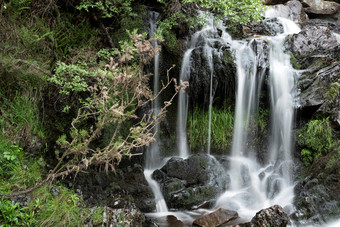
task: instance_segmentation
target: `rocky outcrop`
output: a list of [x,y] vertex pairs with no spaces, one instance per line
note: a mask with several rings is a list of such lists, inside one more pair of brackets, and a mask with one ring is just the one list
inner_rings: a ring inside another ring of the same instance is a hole
[[223,224],[226,224],[231,221],[237,218],[238,218],[238,216],[237,212],[228,210],[221,208],[219,208],[219,209],[211,213],[197,219],[193,222],[193,226],[198,227],[202,227],[219,226]]
[[[302,5],[299,1],[295,0],[291,0],[284,4],[280,4],[272,6],[271,7],[277,11],[278,13],[279,11],[278,15],[276,12],[275,16],[286,18],[299,23],[303,22],[307,20],[307,18],[306,14]],[[269,11],[266,16],[270,16],[270,11]]]
[[298,80],[298,86],[300,90],[300,100],[302,117],[304,116],[304,112],[308,112],[308,115],[311,116],[311,112],[319,112],[327,116],[331,116],[331,119],[336,122],[340,119],[339,91],[332,94],[330,89],[338,83],[340,79],[340,55],[339,57],[340,46],[336,36],[327,27],[321,26],[315,26],[309,25],[304,27],[301,32],[288,37],[287,45],[293,56],[293,65],[299,69],[304,69],[301,74]]
[[130,207],[132,203],[143,212],[152,212],[155,208],[154,196],[144,176],[143,167],[139,164],[137,164],[135,159],[132,159],[132,162],[128,161],[122,161],[121,165],[116,168],[115,172],[111,171],[108,173],[94,169],[89,169],[86,174],[78,173],[76,177],[70,176],[65,179],[65,183],[70,187],[75,188],[78,193],[82,196],[86,204],[90,206],[101,205],[106,205],[116,209]]
[[164,197],[169,208],[182,209],[191,209],[199,206],[207,201],[215,199],[221,193],[225,190],[230,180],[228,175],[223,167],[214,157],[204,154],[197,155],[193,155],[187,159],[183,159],[178,157],[174,157],[169,160],[166,165],[159,170],[156,170],[153,174],[153,178],[160,183],[161,189]]
[[295,201],[296,211],[291,217],[293,220],[306,225],[321,225],[328,222],[333,219],[338,219],[340,212],[340,194],[338,193],[340,186],[340,161],[339,157],[340,153],[336,149],[327,155],[319,158],[314,162],[312,166],[301,171],[299,175],[307,175],[307,177],[301,178],[295,188]]

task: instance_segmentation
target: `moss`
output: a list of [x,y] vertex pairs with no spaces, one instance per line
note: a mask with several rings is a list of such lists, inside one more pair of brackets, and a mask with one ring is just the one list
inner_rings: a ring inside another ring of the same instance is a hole
[[165,33],[164,31],[164,35],[166,46],[166,47],[170,53],[171,52],[175,53],[180,49],[179,47],[179,43],[175,33],[172,31],[166,31]]
[[298,70],[302,68],[302,67],[298,62],[297,58],[292,54],[290,54],[290,60],[293,67],[293,68],[298,69]]

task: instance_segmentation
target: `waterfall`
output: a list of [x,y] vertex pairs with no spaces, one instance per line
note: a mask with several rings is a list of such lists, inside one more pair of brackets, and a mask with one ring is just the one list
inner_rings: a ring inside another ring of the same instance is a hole
[[[157,167],[158,169],[161,165],[160,148],[159,125],[157,125],[154,130],[155,134],[155,141],[147,148],[145,162],[145,166],[144,175],[154,195],[156,204],[156,212],[167,212],[168,208],[165,201],[158,182],[152,179],[152,174]],[[159,92],[159,53],[154,58],[154,70],[153,77],[154,75],[153,86],[153,91],[155,95]],[[156,23],[160,13],[154,12],[149,12],[149,26],[150,28],[149,33],[151,37],[157,32],[157,28]],[[158,97],[154,100],[153,107],[153,114],[156,115],[160,113],[160,105]],[[153,45],[158,45],[158,43],[154,41]]]
[[[161,161],[160,158],[160,146],[159,129],[159,125],[157,125],[154,130],[155,134],[156,133],[155,137],[155,141],[148,147],[146,154],[146,168],[148,169],[157,168]],[[159,91],[159,54],[156,54],[154,57],[153,83],[153,93],[156,95]],[[159,13],[155,12],[149,12],[149,33],[151,37],[157,32],[157,28],[156,23],[159,16]],[[154,100],[153,105],[153,110],[152,110],[154,115],[158,115],[160,110],[159,96]],[[156,41],[152,43],[155,46],[159,45]]]
[[[237,210],[240,216],[250,219],[257,211],[266,207],[276,204],[289,207],[292,206],[294,194],[293,190],[294,186],[291,179],[291,173],[292,165],[291,154],[292,150],[291,143],[291,133],[293,125],[294,113],[294,103],[295,87],[294,85],[295,73],[290,63],[290,58],[288,54],[284,53],[284,38],[289,34],[299,32],[299,28],[290,20],[279,18],[285,32],[274,37],[262,37],[254,39],[249,42],[241,41],[232,41],[232,47],[234,50],[237,68],[237,87],[234,131],[229,173],[231,178],[231,183],[230,188],[217,200],[216,207],[224,207],[228,209]],[[270,154],[266,165],[262,166],[256,160],[256,152],[251,146],[252,138],[248,134],[252,127],[250,121],[255,120],[258,113],[259,100],[261,89],[265,74],[266,63],[269,65],[269,86],[271,102],[271,136],[269,147]],[[263,58],[265,44],[268,44],[268,61]],[[272,11],[270,15],[274,15]]]
[[[214,66],[214,56],[222,57],[223,51],[215,48],[216,43],[227,44],[226,40],[231,40],[231,37],[227,34],[221,21],[215,22],[211,14],[207,19],[203,12],[198,12],[202,18],[206,18],[207,21],[202,29],[194,33],[189,44],[189,47],[185,53],[182,62],[181,70],[179,79],[182,81],[189,81],[192,71],[192,59],[194,51],[198,50],[202,52],[206,59],[207,68],[209,72],[210,79],[209,100],[208,128],[207,154],[210,154],[211,126],[212,104],[213,100]],[[188,101],[188,95],[184,91],[180,91],[178,101],[177,124],[177,145],[180,157],[186,158],[189,154],[189,150],[186,127],[187,129]],[[218,34],[218,29],[222,32],[221,36],[225,38],[223,39],[215,34]]]

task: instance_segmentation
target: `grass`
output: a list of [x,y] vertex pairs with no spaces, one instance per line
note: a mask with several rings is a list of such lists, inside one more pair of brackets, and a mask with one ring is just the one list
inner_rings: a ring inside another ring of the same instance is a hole
[[[32,199],[24,207],[20,207],[19,204],[13,204],[11,200],[2,198],[0,201],[0,210],[2,215],[0,215],[0,226],[45,226],[83,226],[86,218],[91,217],[94,224],[100,223],[103,219],[103,207],[96,208],[94,212],[89,208],[82,205],[82,199],[72,189],[68,189],[61,185],[53,186],[54,190],[60,191],[58,195],[51,194],[51,185],[46,184],[34,191],[28,196]],[[44,159],[37,157],[29,157],[21,147],[11,144],[10,139],[0,135],[0,192],[5,193],[9,193],[15,190],[21,190],[34,185],[42,179],[42,175],[46,172],[45,168]]]
[[[230,108],[226,109],[217,109],[213,107],[211,117],[211,149],[225,150],[231,146],[232,140],[233,130],[234,114]],[[208,112],[203,111],[196,106],[188,115],[188,132],[189,142],[191,149],[198,150],[202,149],[207,146],[208,141]]]

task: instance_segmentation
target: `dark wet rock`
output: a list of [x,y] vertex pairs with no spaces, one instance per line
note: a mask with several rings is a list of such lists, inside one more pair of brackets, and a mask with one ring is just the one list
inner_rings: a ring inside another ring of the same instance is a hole
[[151,212],[155,209],[154,196],[144,177],[143,167],[136,163],[134,164],[130,163],[125,166],[116,168],[115,172],[110,171],[108,172],[102,172],[95,169],[90,169],[86,174],[82,173],[78,173],[76,178],[74,180],[74,176],[68,176],[65,183],[72,183],[72,186],[81,192],[85,202],[88,206],[101,205],[105,205],[116,208],[123,208],[133,203],[141,210],[144,212]]
[[133,206],[130,206],[132,207],[128,207],[119,209],[114,209],[109,207],[105,207],[104,210],[104,215],[103,226],[142,226],[145,221],[145,217],[143,213],[137,208]]
[[308,176],[299,181],[295,188],[295,194],[296,194],[294,203],[296,210],[291,217],[294,221],[308,225],[321,225],[328,222],[333,219],[337,219],[340,212],[340,194],[338,193],[340,185],[340,161],[335,158],[338,152],[335,150],[327,155],[319,158],[314,162],[312,166],[301,171],[300,175],[306,175]]
[[217,42],[212,44],[213,51],[212,55],[213,67],[211,71],[209,64],[209,60],[204,53],[206,48],[202,47],[197,48],[192,52],[191,63],[191,69],[189,83],[190,85],[187,91],[193,105],[203,105],[208,106],[210,98],[210,88],[211,74],[213,77],[213,96],[219,97],[221,101],[230,99],[229,100],[233,99],[234,95],[235,81],[235,74],[236,70],[233,55],[229,47],[225,46],[221,46],[221,43]]
[[332,15],[338,12],[340,8],[340,4],[337,3],[332,1],[316,0],[302,0],[303,4],[307,6],[305,9],[305,10],[307,14],[318,15]]
[[289,1],[287,0],[267,0],[263,3],[266,5],[272,5],[283,4]]
[[200,227],[221,226],[219,225],[225,224],[237,218],[238,218],[238,213],[234,211],[227,210],[222,208],[219,208],[219,209],[211,213],[197,219],[193,222],[193,226]]
[[301,23],[307,20],[307,18],[306,14],[302,5],[299,1],[295,0],[291,0],[293,1],[288,1],[288,2],[284,4],[280,4],[272,6],[270,6],[279,12],[279,13],[277,16],[289,19],[293,21]]
[[264,209],[256,213],[256,215],[252,218],[251,222],[254,226],[261,227],[274,226],[279,227],[283,227],[288,225],[289,219],[288,214],[284,211],[282,207],[278,205],[274,205],[274,206]]
[[12,204],[16,204],[16,202],[19,206],[20,207],[24,207],[28,206],[29,202],[31,201],[31,197],[27,195],[19,195],[21,196],[16,196],[12,198]]
[[339,56],[340,46],[335,35],[331,32],[329,28],[322,26],[315,26],[311,25],[304,26],[301,32],[288,37],[287,45],[289,50],[292,52],[294,61],[293,64],[295,68],[307,70],[302,71],[301,75],[298,79],[298,87],[300,90],[300,95],[299,95],[301,107],[301,116],[305,117],[310,116],[314,113],[318,112],[326,116],[331,116],[331,119],[336,122],[340,119],[339,93],[335,92],[334,97],[329,96],[329,91],[333,83],[338,82],[340,78],[340,54]]
[[178,209],[181,208],[190,209],[199,206],[208,201],[211,205],[210,201],[217,198],[215,197],[223,192],[226,188],[230,180],[228,175],[222,165],[213,157],[205,154],[201,154],[197,155],[193,155],[187,159],[184,160],[178,157],[173,157],[159,170],[154,171],[153,178],[159,182],[161,187],[162,192],[169,208],[174,208]]

